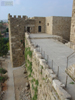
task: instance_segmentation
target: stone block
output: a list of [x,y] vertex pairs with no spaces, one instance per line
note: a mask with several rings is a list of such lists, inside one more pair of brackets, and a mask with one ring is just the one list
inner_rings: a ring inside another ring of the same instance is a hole
[[46,62],[45,59],[39,59],[40,64],[41,66],[45,65]]
[[61,100],[64,100],[69,99],[70,100],[71,99],[71,95],[61,87],[61,83],[62,84],[59,80],[54,79],[56,80],[53,80],[53,86],[59,96]]

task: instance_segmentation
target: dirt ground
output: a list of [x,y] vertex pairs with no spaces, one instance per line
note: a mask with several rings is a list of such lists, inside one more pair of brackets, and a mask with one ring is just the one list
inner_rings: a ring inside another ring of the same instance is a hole
[[[8,88],[7,85],[7,81],[3,82],[5,83],[2,83],[2,87],[3,97],[2,95],[3,99],[1,100],[5,100],[6,98],[6,92]],[[8,69],[8,61],[6,60],[8,58],[4,58],[5,60],[2,61],[2,68],[6,69],[7,71]],[[4,75],[7,75],[8,77],[8,72]]]
[[[27,74],[24,74],[25,69],[24,66],[22,67],[15,68],[13,69],[14,79],[15,88],[16,100],[31,100],[30,99],[30,90],[29,89],[25,90],[26,84],[28,83]],[[27,91],[28,95],[27,96],[25,95]],[[24,97],[25,97],[25,98],[24,99]],[[26,98],[27,98],[28,99],[26,99]]]
[[[8,70],[7,65],[8,67],[8,60],[7,62],[6,60],[2,62],[2,68],[6,69],[7,70]],[[6,80],[3,84],[2,82],[2,91],[6,91],[7,89],[7,82]],[[8,73],[5,74],[8,75]]]
[[12,67],[10,60],[10,56],[6,58],[4,62],[3,60],[2,67],[5,68],[8,72],[5,74],[8,75],[8,80],[2,84],[3,88],[2,88],[4,92],[3,93],[3,99],[1,100],[30,100],[31,98],[30,92],[30,88],[28,80],[27,72],[25,70],[25,65],[21,67],[13,68]]

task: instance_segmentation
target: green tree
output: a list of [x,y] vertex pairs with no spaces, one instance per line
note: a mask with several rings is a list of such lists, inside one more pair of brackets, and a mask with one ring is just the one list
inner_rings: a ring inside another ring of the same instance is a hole
[[3,38],[4,44],[7,44],[9,42],[9,38]]
[[0,36],[0,56],[7,55],[8,51],[8,47],[4,40],[5,39]]
[[6,32],[9,32],[8,28],[6,28]]
[[0,68],[0,73],[3,74],[7,73],[7,70],[2,68]]
[[0,39],[2,36],[0,31],[0,33]]

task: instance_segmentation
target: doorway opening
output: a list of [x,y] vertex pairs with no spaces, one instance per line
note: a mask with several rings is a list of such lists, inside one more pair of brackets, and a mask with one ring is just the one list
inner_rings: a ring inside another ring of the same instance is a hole
[[27,27],[27,32],[30,32],[30,27]]
[[38,32],[41,32],[41,26],[38,26]]

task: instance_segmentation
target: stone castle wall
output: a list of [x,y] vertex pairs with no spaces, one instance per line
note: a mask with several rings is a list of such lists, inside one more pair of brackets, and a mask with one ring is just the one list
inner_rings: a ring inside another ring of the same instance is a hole
[[71,17],[55,17],[54,15],[53,20],[53,34],[56,35],[62,36],[64,39],[69,40],[70,38],[70,31],[71,21]]
[[71,23],[71,27],[70,40],[73,44],[74,43],[75,46],[75,0],[73,0],[73,5],[72,14]]
[[64,39],[69,40],[70,38],[70,31],[71,21],[71,17],[57,17],[54,16],[50,17],[46,17],[46,33],[55,35],[62,36]]
[[35,33],[35,19],[29,19],[25,20],[26,27],[26,31],[27,31],[27,27],[30,27],[30,33]]
[[53,23],[53,17],[46,17],[46,32],[47,34],[51,34],[52,36],[53,31],[53,27],[52,29]]
[[[70,43],[69,44],[72,49],[75,50],[75,0],[73,0],[73,7],[72,12],[71,25],[70,38]],[[72,65],[70,66],[66,69],[67,74],[75,81],[75,65]]]
[[[41,26],[41,32],[39,33],[44,33],[45,31],[45,18],[43,17],[38,17],[40,18],[36,17],[33,19],[31,19],[26,16],[23,16],[21,19],[21,16],[18,16],[18,19],[16,16],[12,17],[9,13],[8,17],[9,27],[9,35],[10,49],[10,53],[12,65],[13,67],[17,67],[21,66],[24,62],[25,61],[24,58],[24,48],[25,50],[24,43],[24,39],[25,35],[24,34],[26,30],[27,32],[27,27],[30,27],[30,33],[38,33],[38,26]],[[38,22],[41,21],[41,23]]]
[[71,100],[71,95],[64,89],[65,87],[65,85],[61,83],[58,79],[56,75],[50,67],[48,66],[46,61],[42,56],[40,52],[37,52],[36,48],[29,37],[29,36],[26,32],[25,37],[25,57],[26,69],[28,74],[31,92],[31,94],[32,100]]
[[25,59],[24,58],[24,44],[23,43],[25,35],[24,36],[25,30],[24,31],[25,27],[25,19],[28,17],[24,16],[22,19],[21,16],[17,16],[19,17],[17,19],[16,16],[12,17],[9,13],[8,17],[9,29],[9,37],[10,49],[10,53],[12,65],[12,67],[16,67],[20,66],[24,63]]
[[[35,33],[45,33],[46,32],[45,29],[45,17],[34,17],[35,21]],[[41,32],[38,32],[38,26],[41,26]]]
[[[69,40],[70,30],[70,18],[68,17],[45,17],[47,18],[43,17],[36,17],[28,18],[27,16],[23,16],[23,18],[20,17],[22,16],[18,16],[18,18],[15,17],[17,16],[12,17],[9,13],[8,17],[9,27],[9,36],[10,46],[10,50],[12,65],[15,67],[17,67],[21,65],[24,61],[24,48],[23,43],[25,35],[24,37],[25,30],[26,31],[28,31],[28,27],[30,32],[28,33],[37,33],[35,34],[39,33],[45,33],[49,34],[62,36],[63,38]],[[41,26],[41,32],[39,32],[39,31],[38,27]]]

